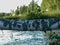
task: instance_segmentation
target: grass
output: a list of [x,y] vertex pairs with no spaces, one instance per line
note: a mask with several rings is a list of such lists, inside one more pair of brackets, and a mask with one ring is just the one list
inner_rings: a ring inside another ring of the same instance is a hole
[[0,17],[0,18],[9,19],[20,19],[24,20],[28,19],[26,20],[31,19],[39,19],[52,18],[60,18],[60,10],[53,10],[51,11],[46,11],[48,12],[44,11],[46,12],[41,12],[37,14],[33,15],[34,14],[29,14],[29,15],[26,13],[20,15],[22,16],[18,16],[21,14],[18,15],[12,16],[6,16]]

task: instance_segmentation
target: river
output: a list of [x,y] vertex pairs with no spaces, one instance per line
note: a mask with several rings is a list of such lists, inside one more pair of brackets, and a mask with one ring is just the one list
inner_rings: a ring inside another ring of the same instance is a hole
[[3,30],[0,30],[0,45],[48,45],[47,38],[45,35],[45,33],[41,31],[15,31],[5,30],[1,31]]

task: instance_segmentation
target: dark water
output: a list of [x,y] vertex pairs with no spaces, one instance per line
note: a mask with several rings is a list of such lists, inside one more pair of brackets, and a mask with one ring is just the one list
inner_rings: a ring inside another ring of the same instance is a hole
[[44,32],[38,31],[15,31],[3,30],[4,31],[0,31],[0,45],[48,45],[47,41],[47,37],[46,37]]
[[48,19],[40,19],[28,20],[20,20],[8,19],[0,19],[0,29],[3,30],[3,29],[6,30],[18,30],[23,31],[21,30],[26,31],[30,30],[28,31],[32,30],[33,31],[42,30],[46,29],[44,30],[53,30],[60,29],[60,18],[50,18]]

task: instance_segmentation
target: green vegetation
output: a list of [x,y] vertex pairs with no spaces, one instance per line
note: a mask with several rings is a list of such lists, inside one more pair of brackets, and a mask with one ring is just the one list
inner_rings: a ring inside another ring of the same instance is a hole
[[46,16],[58,18],[60,17],[60,2],[59,4],[60,0],[43,0],[41,6],[41,11],[43,14],[44,15],[48,15]]
[[57,30],[53,31],[55,30],[49,32],[47,31],[46,35],[47,35],[49,39],[48,40],[49,45],[60,45],[60,34],[59,36],[60,32],[59,30],[55,31]]
[[9,13],[0,13],[0,18],[9,19],[34,19],[47,18],[60,18],[60,0],[42,0],[41,8],[35,1],[34,3],[34,0],[31,1],[33,2],[29,2],[31,3],[27,6],[24,5],[20,7],[18,5],[17,8],[15,11],[13,10]]

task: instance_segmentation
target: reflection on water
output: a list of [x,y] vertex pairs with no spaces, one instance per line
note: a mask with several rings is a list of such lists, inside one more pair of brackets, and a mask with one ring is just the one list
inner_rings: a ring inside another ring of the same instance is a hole
[[38,31],[16,31],[4,30],[0,30],[0,45],[47,45],[47,41],[45,40],[47,40],[44,32]]

